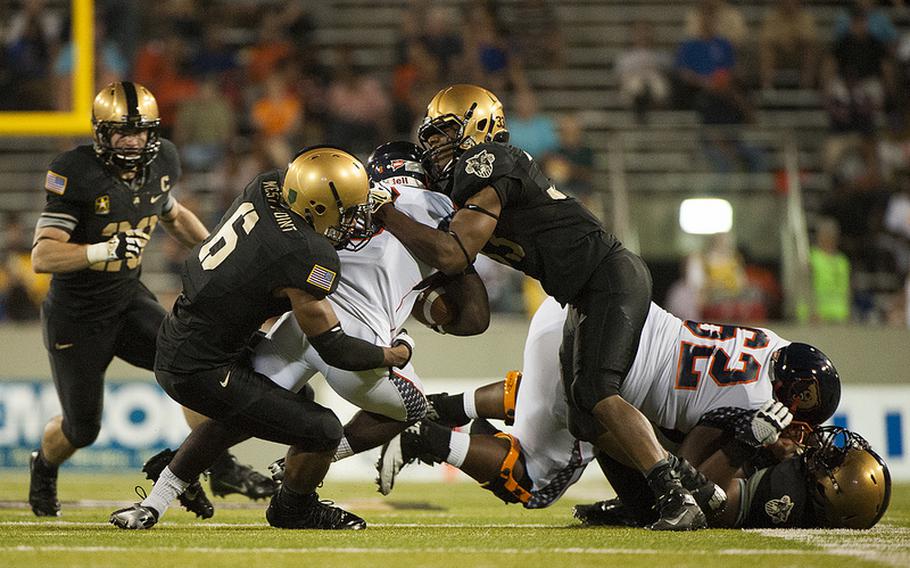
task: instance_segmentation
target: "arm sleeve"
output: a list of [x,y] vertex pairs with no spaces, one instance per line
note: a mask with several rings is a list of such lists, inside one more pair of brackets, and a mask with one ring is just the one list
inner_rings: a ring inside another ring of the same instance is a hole
[[383,348],[366,341],[346,334],[339,324],[328,331],[309,339],[310,344],[314,347],[324,361],[330,366],[349,371],[359,371],[381,367],[385,361]]
[[282,263],[284,273],[282,285],[302,290],[320,299],[324,298],[334,292],[337,288],[340,276],[340,261],[336,252],[326,243],[324,250],[303,255],[293,252],[287,255]]
[[46,174],[44,185],[46,192],[46,202],[35,229],[50,227],[60,229],[70,234],[74,231],[82,217],[83,205],[79,199],[75,172],[64,154],[60,156],[52,162]]

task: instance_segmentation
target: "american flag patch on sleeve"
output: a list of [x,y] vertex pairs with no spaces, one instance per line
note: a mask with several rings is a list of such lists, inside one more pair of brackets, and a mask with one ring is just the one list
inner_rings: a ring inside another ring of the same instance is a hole
[[317,264],[313,266],[313,267],[309,275],[306,280],[309,283],[321,289],[328,291],[332,290],[332,285],[336,276],[336,273]]
[[45,189],[54,193],[61,195],[64,193],[67,183],[67,177],[58,174],[49,170],[46,175],[45,185]]

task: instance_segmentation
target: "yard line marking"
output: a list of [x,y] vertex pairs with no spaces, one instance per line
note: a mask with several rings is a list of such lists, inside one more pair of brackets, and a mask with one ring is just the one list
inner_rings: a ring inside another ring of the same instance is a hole
[[[193,547],[162,547],[72,546],[35,546],[22,545],[0,547],[0,552],[72,552],[95,553],[101,552],[156,553],[188,552],[210,554],[214,553],[221,554],[285,553],[292,554],[304,553],[363,554],[441,553],[484,554],[493,551],[506,554],[532,554],[536,555],[544,553],[590,555],[633,555],[640,556],[655,555],[666,556],[670,551],[663,549],[605,548],[523,548],[509,549],[466,547],[408,548],[343,547],[282,548],[276,547],[241,548]],[[849,551],[831,550],[773,549],[722,549],[720,550],[686,550],[685,555],[772,556],[813,556],[842,555]]]
[[[546,528],[563,529],[573,525],[545,524],[538,523],[534,524],[503,523],[481,524],[466,522],[464,523],[368,523],[368,527],[387,528],[503,528],[513,529],[518,528]],[[272,528],[266,523],[237,523],[215,522],[178,523],[165,521],[155,525],[159,527],[163,527],[171,529],[228,528]],[[50,520],[46,521],[0,521],[0,526],[55,526],[104,527],[111,525],[107,522],[77,521]]]
[[764,536],[782,539],[787,541],[814,545],[832,554],[876,561],[897,568],[903,568],[910,565],[910,529],[881,525],[867,531],[843,529],[765,529],[750,531]]

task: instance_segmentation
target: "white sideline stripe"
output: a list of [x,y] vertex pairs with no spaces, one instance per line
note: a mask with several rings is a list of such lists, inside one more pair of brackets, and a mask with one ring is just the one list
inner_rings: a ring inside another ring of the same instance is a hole
[[[220,548],[214,547],[127,547],[105,546],[33,546],[21,545],[17,546],[0,547],[0,552],[81,552],[86,553],[109,552],[155,553],[166,552],[218,553],[229,554],[274,553],[333,553],[352,554],[453,553],[470,554],[492,552],[492,548],[466,547],[403,548],[352,547],[340,548],[333,547],[291,548],[267,547]],[[532,554],[536,555],[545,553],[591,555],[634,555],[639,556],[656,555],[665,556],[673,551],[664,549],[602,548],[523,548],[519,549],[495,549],[498,554]],[[681,553],[688,555],[714,556],[718,555],[739,556],[813,556],[840,555],[855,556],[850,551],[828,550],[772,549],[722,549],[720,550],[687,550]]]
[[[368,523],[368,527],[385,528],[490,528],[551,528],[556,529],[567,528],[568,525],[528,524],[505,523],[501,524],[451,523]],[[165,527],[171,529],[230,528],[270,528],[265,522],[259,523],[225,523],[213,522],[177,523],[164,521],[155,525],[157,527]],[[0,522],[0,526],[54,526],[103,527],[112,526],[107,522],[71,521],[4,521]]]
[[866,531],[843,529],[765,529],[749,531],[768,537],[778,538],[790,542],[808,544],[821,548],[823,552],[838,555],[876,561],[897,568],[904,568],[910,565],[910,528],[883,526],[881,525]]

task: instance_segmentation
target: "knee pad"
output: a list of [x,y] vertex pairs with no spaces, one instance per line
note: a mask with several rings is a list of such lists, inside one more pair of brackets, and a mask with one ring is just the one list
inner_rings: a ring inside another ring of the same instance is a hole
[[77,424],[64,419],[61,428],[63,433],[69,442],[76,448],[82,448],[91,445],[98,437],[101,427],[101,421],[82,424]]
[[489,490],[506,503],[519,503],[526,504],[530,499],[531,482],[526,473],[519,479],[514,478],[514,466],[519,459],[523,460],[520,445],[516,438],[507,433],[499,432],[495,436],[510,441],[510,448],[500,467],[499,475],[492,480],[481,484],[482,488]]
[[507,373],[504,383],[503,402],[505,421],[506,425],[514,425],[516,403],[518,391],[520,387],[522,376],[521,371],[513,370]]

